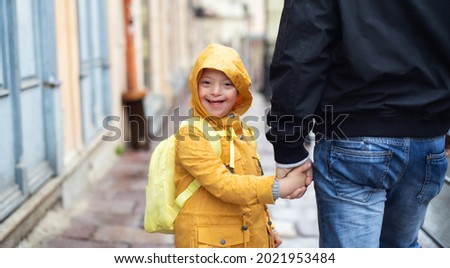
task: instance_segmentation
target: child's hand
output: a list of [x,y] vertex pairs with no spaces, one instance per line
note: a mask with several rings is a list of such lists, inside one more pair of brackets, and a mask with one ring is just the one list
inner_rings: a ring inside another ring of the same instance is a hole
[[277,248],[282,244],[282,240],[280,234],[276,231],[274,229],[273,233],[274,239],[274,244],[275,248]]
[[313,179],[312,172],[312,166],[310,161],[307,162],[300,166],[296,168],[291,170],[284,178],[279,178],[280,186],[279,196],[282,198],[290,198],[290,199],[302,197],[306,191],[308,186],[310,185]]

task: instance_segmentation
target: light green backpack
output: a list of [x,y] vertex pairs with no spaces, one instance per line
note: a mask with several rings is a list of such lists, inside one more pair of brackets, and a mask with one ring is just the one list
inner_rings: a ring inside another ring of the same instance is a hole
[[[148,183],[146,189],[146,208],[144,222],[144,229],[148,232],[173,233],[174,222],[180,210],[186,202],[200,187],[200,183],[195,179],[180,195],[175,196],[175,152],[176,137],[173,135],[159,143],[152,154],[149,166],[148,179]],[[226,131],[216,131],[204,120],[198,117],[182,121],[180,128],[189,125],[196,127],[204,133],[204,137],[209,140],[216,153],[220,158],[221,150],[220,137],[225,135]]]

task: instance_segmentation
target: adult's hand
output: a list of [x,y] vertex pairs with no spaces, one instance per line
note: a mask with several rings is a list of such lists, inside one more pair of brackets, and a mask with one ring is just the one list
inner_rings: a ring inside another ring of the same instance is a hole
[[308,187],[311,183],[313,179],[312,170],[312,164],[309,160],[302,165],[291,170],[283,178],[279,178],[280,185],[280,189],[279,196],[282,198],[293,199],[302,197],[305,193]]

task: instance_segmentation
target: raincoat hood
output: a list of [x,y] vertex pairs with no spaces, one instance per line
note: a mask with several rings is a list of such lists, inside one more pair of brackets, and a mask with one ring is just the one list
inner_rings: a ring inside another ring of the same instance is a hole
[[[235,125],[232,123],[240,119],[238,118],[250,108],[253,98],[251,92],[251,80],[239,55],[233,48],[228,47],[218,44],[210,44],[200,53],[190,74],[189,83],[192,96],[190,104],[193,110],[194,116],[199,116],[206,118],[218,127],[225,128],[228,126]],[[209,69],[207,68],[222,71],[231,81],[239,93],[236,103],[230,113],[234,115],[222,118],[218,118],[209,114],[203,106],[198,95],[198,81],[202,75],[203,69]]]

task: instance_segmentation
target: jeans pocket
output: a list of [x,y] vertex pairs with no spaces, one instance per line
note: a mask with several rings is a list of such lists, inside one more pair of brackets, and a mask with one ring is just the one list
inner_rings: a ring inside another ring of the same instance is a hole
[[330,153],[329,172],[337,195],[342,198],[362,203],[366,203],[374,192],[378,190],[383,185],[383,181],[386,176],[392,157],[392,151],[379,147],[375,144],[369,144],[360,143],[360,148],[356,148],[353,141],[347,149],[339,146],[332,146]]
[[427,161],[425,179],[421,190],[417,197],[419,203],[426,205],[440,192],[443,186],[446,172],[448,164],[445,153],[445,151],[438,154],[431,154],[427,155]]

